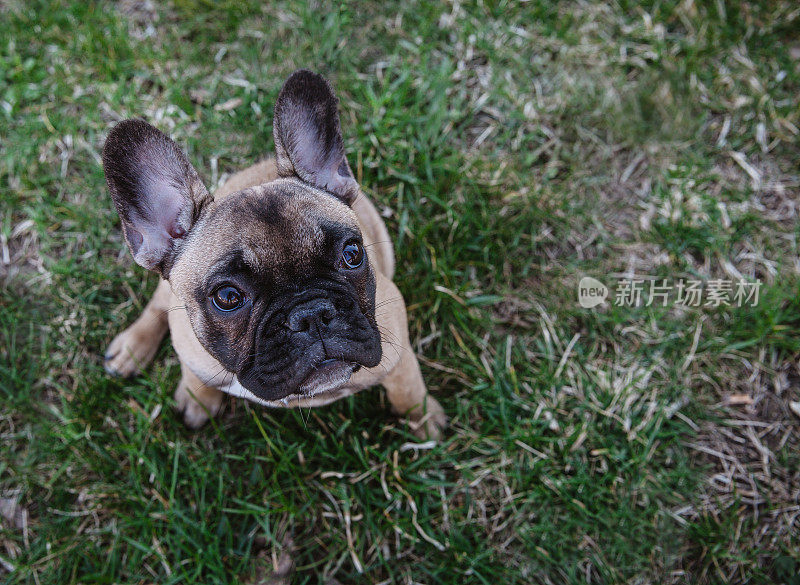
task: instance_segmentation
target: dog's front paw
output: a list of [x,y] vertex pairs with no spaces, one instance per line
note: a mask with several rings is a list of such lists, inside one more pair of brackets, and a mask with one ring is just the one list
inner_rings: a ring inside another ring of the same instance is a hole
[[443,408],[434,398],[429,395],[427,395],[424,408],[418,408],[409,415],[410,421],[410,425],[415,436],[422,440],[432,440],[437,441],[441,440],[442,434],[448,423],[448,420]]
[[175,408],[177,412],[183,415],[183,420],[186,426],[192,429],[197,429],[201,427],[212,417],[216,416],[221,409],[223,402],[223,393],[217,389],[198,384],[193,385],[183,378],[176,389],[174,397],[176,404]]
[[104,367],[109,374],[125,378],[131,377],[139,372],[150,363],[158,350],[162,334],[155,335],[150,328],[143,328],[135,324],[120,333],[113,339],[104,356]]

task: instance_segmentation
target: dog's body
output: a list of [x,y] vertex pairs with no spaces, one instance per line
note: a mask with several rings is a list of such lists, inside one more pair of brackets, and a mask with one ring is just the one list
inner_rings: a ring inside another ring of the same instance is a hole
[[113,131],[104,150],[104,165],[110,189],[123,221],[123,231],[138,263],[161,273],[163,277],[154,295],[137,321],[113,340],[106,355],[106,367],[112,373],[130,377],[151,360],[168,328],[181,363],[182,377],[174,396],[188,426],[197,428],[220,410],[225,392],[271,407],[321,406],[381,382],[396,413],[409,416],[419,437],[437,438],[446,421],[442,408],[427,392],[408,334],[406,311],[402,296],[393,282],[394,258],[388,232],[376,208],[356,186],[343,155],[335,97],[323,78],[304,71],[295,73],[284,87],[276,107],[275,131],[277,158],[264,161],[234,175],[211,198],[175,144],[143,122],[124,122]]

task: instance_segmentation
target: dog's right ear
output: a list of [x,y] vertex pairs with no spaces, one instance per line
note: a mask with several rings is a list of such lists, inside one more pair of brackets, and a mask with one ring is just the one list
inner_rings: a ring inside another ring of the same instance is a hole
[[360,190],[346,159],[338,112],[338,101],[329,82],[321,75],[302,69],[293,73],[284,84],[276,101],[273,131],[276,149],[276,162],[279,176],[284,177],[296,176],[308,184],[331,193],[348,205],[352,204]]
[[168,277],[180,241],[188,234],[204,207],[211,201],[211,197],[196,172],[181,149],[166,135],[142,120],[126,120],[114,127],[107,138],[102,155],[104,171],[108,187],[120,217],[125,238],[136,262],[146,268],[160,273],[164,278]]

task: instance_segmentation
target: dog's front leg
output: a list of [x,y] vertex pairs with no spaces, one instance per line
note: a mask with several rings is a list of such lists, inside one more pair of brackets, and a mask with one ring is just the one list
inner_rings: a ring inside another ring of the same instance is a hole
[[422,439],[439,440],[443,431],[447,424],[447,418],[441,405],[429,394],[423,379],[418,361],[409,339],[407,314],[404,299],[394,283],[379,275],[377,300],[379,305],[378,319],[383,345],[384,359],[381,367],[387,367],[390,371],[382,378],[381,383],[387,390],[387,396],[395,412],[400,415],[408,417],[416,436]]
[[181,363],[182,376],[175,392],[176,410],[183,414],[183,420],[187,427],[194,429],[199,428],[211,418],[217,415],[222,407],[224,394],[221,390],[207,385],[185,365]]
[[382,383],[387,391],[387,396],[396,414],[409,417],[415,435],[421,439],[439,440],[443,431],[447,424],[447,418],[443,409],[436,399],[429,394],[423,380],[417,358],[409,344],[401,352],[400,360],[393,370],[383,379]]
[[168,310],[170,306],[172,293],[169,283],[162,279],[159,283],[153,296],[138,319],[114,338],[105,354],[105,369],[110,373],[117,376],[128,377],[138,373],[149,364],[155,355],[163,338],[168,330]]

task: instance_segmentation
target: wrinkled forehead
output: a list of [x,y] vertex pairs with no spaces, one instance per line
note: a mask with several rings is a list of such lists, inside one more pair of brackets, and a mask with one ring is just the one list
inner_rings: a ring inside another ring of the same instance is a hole
[[360,235],[357,217],[351,209],[333,196],[290,179],[284,179],[248,189],[229,195],[215,205],[204,220],[198,238],[187,252],[191,263],[204,262],[203,254],[210,255],[204,261],[212,264],[223,257],[234,254],[253,268],[269,269],[290,262],[295,265],[302,265],[319,255],[331,242]]

